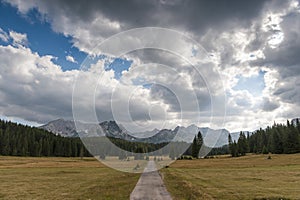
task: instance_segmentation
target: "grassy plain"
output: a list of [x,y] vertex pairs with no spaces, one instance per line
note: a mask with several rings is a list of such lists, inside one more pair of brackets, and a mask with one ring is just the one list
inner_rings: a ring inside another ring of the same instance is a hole
[[130,194],[137,182],[140,174],[127,173],[116,171],[105,166],[93,158],[86,158],[82,159],[78,158],[43,158],[21,157],[0,157],[0,199],[129,199]]
[[271,155],[272,159],[266,159],[268,155],[250,155],[243,157],[236,158],[222,157],[211,159],[187,160],[180,160],[175,162],[168,167],[160,170],[168,190],[175,199],[250,199],[300,199],[300,154],[293,155]]
[[[180,160],[173,163],[167,168],[160,170],[168,190],[175,199],[291,199],[300,199],[300,154],[292,155],[271,155],[272,159],[268,160],[266,155],[250,155],[243,157],[236,158],[222,157],[211,159],[187,160]],[[109,168],[92,158],[43,158],[21,157],[0,157],[0,199],[129,199],[130,194],[138,180],[140,174],[128,173],[120,172]]]

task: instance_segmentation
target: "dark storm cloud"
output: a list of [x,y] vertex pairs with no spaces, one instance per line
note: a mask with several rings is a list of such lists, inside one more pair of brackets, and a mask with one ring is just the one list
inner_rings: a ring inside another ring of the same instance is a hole
[[[80,21],[88,23],[100,13],[110,20],[121,22],[123,31],[125,29],[147,26],[161,26],[171,28],[182,28],[189,31],[197,31],[197,33],[201,32],[212,26],[215,28],[219,27],[223,27],[228,23],[239,22],[239,25],[249,26],[248,25],[252,18],[258,16],[266,1],[267,0],[254,0],[250,1],[230,0],[225,0],[221,1],[217,0],[202,0],[196,1],[188,0],[168,1],[148,0],[142,1],[136,0],[124,1],[112,0],[108,1],[104,0],[87,1],[77,0],[56,0],[52,1],[38,1],[34,3],[30,2],[18,3],[23,5],[23,11],[31,7],[37,7],[39,11],[49,16],[50,21],[58,15],[62,15],[67,16],[72,22]],[[11,4],[16,4],[13,0]]]
[[[283,40],[277,48],[272,48],[268,46],[265,47],[264,52],[265,58],[257,60],[251,63],[251,65],[256,66],[266,66],[270,68],[275,69],[278,73],[279,79],[273,92],[273,95],[280,97],[282,101],[295,104],[300,105],[299,99],[300,99],[299,85],[300,63],[300,23],[300,12],[292,12],[287,15],[282,17],[282,21],[280,24],[284,38]],[[260,35],[263,39],[268,40],[264,35]],[[263,42],[260,42],[261,45],[260,48],[264,47]],[[263,108],[268,110],[269,106]]]
[[[153,26],[158,26],[158,25],[170,27],[179,26],[183,26],[185,29],[201,31],[212,25],[216,26],[223,26],[227,20],[243,20],[247,22],[252,18],[258,15],[265,2],[264,0],[244,1],[234,0],[229,1],[227,0],[221,1],[217,0],[195,1],[178,1],[171,3],[173,1],[140,1],[134,0],[132,1],[97,1],[89,4],[90,6],[89,10],[97,11],[97,8],[107,17],[113,20],[120,21],[130,26],[128,27]],[[68,2],[64,2],[65,5],[70,5]],[[77,4],[72,1],[71,5]]]
[[[291,70],[295,72],[296,68],[292,66],[299,65],[300,61],[300,31],[299,33],[300,27],[300,16],[299,12],[290,13],[282,18],[282,22],[280,24],[282,31],[284,38],[281,44],[276,48],[266,47],[264,51],[265,57],[264,59],[260,59],[252,63],[262,66],[265,65],[271,65],[274,67],[282,68],[291,67]],[[264,41],[267,41],[266,35],[260,34],[256,39],[250,46],[254,50],[253,46],[258,47],[255,49],[260,49],[264,47]],[[298,72],[293,74],[300,74],[300,67],[298,67]],[[281,31],[275,29],[274,33]]]

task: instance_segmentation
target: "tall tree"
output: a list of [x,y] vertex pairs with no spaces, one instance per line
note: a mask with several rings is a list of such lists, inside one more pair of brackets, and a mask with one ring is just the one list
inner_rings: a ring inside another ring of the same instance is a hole
[[247,153],[249,148],[248,145],[246,137],[244,133],[242,132],[240,132],[240,136],[238,140],[238,153],[243,156],[247,154],[245,153]]
[[192,156],[196,158],[200,157],[199,156],[199,152],[201,148],[201,147],[203,144],[203,138],[201,132],[199,131],[197,135],[194,138],[192,145]]
[[235,152],[233,141],[231,135],[232,134],[228,134],[228,141],[230,154],[234,157],[234,150]]
[[199,151],[197,143],[197,136],[195,136],[193,140],[192,147],[192,157],[197,158],[198,158]]

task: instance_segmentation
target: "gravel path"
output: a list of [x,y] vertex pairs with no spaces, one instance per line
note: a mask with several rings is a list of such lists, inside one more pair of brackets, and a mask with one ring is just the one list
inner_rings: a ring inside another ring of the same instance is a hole
[[136,186],[132,192],[130,196],[130,200],[170,200],[172,199],[163,182],[158,172],[154,161],[149,161],[147,166],[141,176]]

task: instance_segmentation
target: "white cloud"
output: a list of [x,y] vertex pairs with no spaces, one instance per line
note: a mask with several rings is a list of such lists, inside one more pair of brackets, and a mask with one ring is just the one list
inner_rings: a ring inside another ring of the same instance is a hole
[[27,34],[18,33],[14,31],[9,31],[9,35],[10,37],[13,41],[13,45],[21,45],[26,46],[28,44],[27,35]]
[[3,42],[8,42],[9,38],[9,37],[5,31],[2,31],[4,30],[0,28],[0,40],[5,41]]
[[63,117],[67,117],[71,114],[70,105],[71,101],[67,98],[71,97],[71,84],[76,71],[63,73],[60,67],[52,63],[52,56],[43,56],[41,57],[36,53],[31,52],[31,50],[25,47],[21,46],[14,47],[9,45],[8,47],[0,46],[0,57],[1,62],[0,67],[1,81],[0,91],[2,102],[0,109],[1,115],[10,116],[16,116],[29,121],[44,122],[47,120],[55,118],[60,115]]
[[[132,105],[132,117],[144,119],[136,122],[150,125],[161,126],[158,121],[147,122],[149,108],[154,105],[160,106],[160,110],[168,113],[164,115],[153,110],[152,116],[163,115],[171,124],[179,123],[185,125],[193,122],[199,116],[199,112],[187,112],[186,117],[181,122],[178,118],[178,104],[175,97],[159,87],[150,89],[144,88],[133,84],[132,80],[142,77],[150,82],[159,82],[174,88],[183,96],[189,96],[195,89],[195,94],[200,103],[202,124],[209,124],[207,113],[210,107],[211,95],[216,96],[222,92],[222,83],[228,96],[226,104],[227,108],[227,117],[225,128],[237,131],[243,129],[253,130],[261,126],[265,127],[275,120],[283,121],[288,117],[299,117],[300,105],[298,100],[300,96],[299,89],[300,84],[299,59],[300,45],[299,38],[299,2],[292,1],[251,2],[247,3],[233,2],[231,6],[220,4],[215,15],[194,8],[201,8],[201,1],[195,3],[187,3],[185,8],[191,12],[180,12],[182,6],[178,3],[166,5],[157,2],[135,3],[116,7],[114,3],[108,5],[104,1],[100,7],[97,2],[93,2],[82,9],[63,1],[52,3],[37,1],[11,1],[24,15],[33,7],[45,16],[55,31],[71,37],[75,47],[90,54],[95,53],[95,46],[109,36],[131,28],[151,25],[174,28],[181,31],[195,39],[206,48],[214,63],[212,71],[220,70],[222,81],[218,80],[210,70],[203,69],[204,78],[182,59],[164,52],[139,51],[126,56],[131,58],[134,62],[128,71],[124,71],[120,81],[113,79],[114,74],[113,70],[105,71],[103,67],[104,63],[100,61],[89,70],[81,75],[86,82],[82,81],[80,88],[82,105],[87,101],[88,93],[85,88],[91,88],[93,84],[98,83],[96,101],[98,112],[104,114],[98,117],[102,119],[113,117],[111,106],[111,95],[113,90],[116,98],[113,102],[119,110],[119,115],[125,119],[127,115],[122,116],[125,106]],[[51,56],[45,56],[41,57],[27,48],[15,45],[27,43],[26,35],[11,31],[9,35],[14,41],[15,47],[1,47],[4,54],[16,56],[7,60],[4,56],[1,68],[0,79],[11,84],[11,93],[2,88],[0,92],[1,99],[7,99],[4,104],[12,103],[0,108],[7,114],[15,113],[24,117],[29,116],[30,109],[37,113],[41,120],[50,119],[57,116],[64,117],[71,116],[71,81],[80,72],[75,70],[64,72],[51,62]],[[260,96],[255,96],[245,90],[237,91],[233,89],[238,82],[238,76],[249,77],[258,74],[261,69],[265,72],[264,78],[265,86]],[[178,42],[174,39],[168,46],[181,49],[180,54],[195,62],[192,51],[193,45]],[[122,38],[125,43],[124,48],[133,45],[143,44],[138,37]],[[186,111],[190,111],[196,103],[187,98],[180,103],[186,106]],[[213,91],[209,93],[202,78],[207,79],[213,83]],[[124,11],[126,6],[134,6],[139,13],[133,14]],[[10,99],[25,99],[29,92],[33,97],[24,103],[12,101]],[[157,43],[167,44],[169,37],[165,36],[158,39]],[[77,62],[73,57],[66,56],[66,61]],[[167,6],[172,6],[177,12],[175,13]],[[170,67],[166,69],[158,64],[162,64]],[[42,101],[53,103],[51,107]],[[8,39],[3,32],[1,38]],[[101,80],[95,75],[101,73]],[[31,102],[39,102],[34,107]],[[30,105],[26,110],[25,104]],[[13,98],[13,95],[22,95]],[[145,65],[156,62],[150,66]]]
[[70,55],[68,55],[67,57],[66,55],[66,60],[73,63],[78,63],[75,59],[75,58]]

